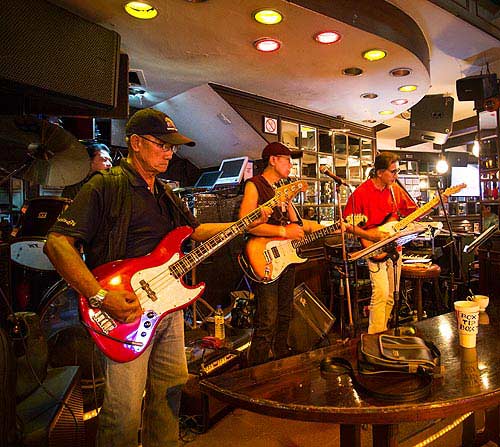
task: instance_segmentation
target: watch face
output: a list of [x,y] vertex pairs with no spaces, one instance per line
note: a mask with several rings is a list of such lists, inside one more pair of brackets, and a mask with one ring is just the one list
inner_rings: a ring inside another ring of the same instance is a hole
[[100,308],[102,303],[102,299],[101,299],[97,297],[90,297],[89,299],[89,303],[91,307]]

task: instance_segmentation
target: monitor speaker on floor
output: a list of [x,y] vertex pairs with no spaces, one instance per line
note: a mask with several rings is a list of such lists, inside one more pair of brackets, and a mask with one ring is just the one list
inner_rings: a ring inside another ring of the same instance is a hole
[[315,348],[327,337],[335,321],[335,317],[329,311],[326,307],[312,292],[305,283],[302,283],[294,289],[293,312],[293,316],[290,325],[288,337],[288,345],[296,352],[305,352]]

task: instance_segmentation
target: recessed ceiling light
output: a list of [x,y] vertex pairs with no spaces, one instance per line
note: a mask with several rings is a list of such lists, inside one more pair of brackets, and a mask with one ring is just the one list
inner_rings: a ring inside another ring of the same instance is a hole
[[374,99],[378,97],[378,94],[374,93],[364,93],[359,96],[363,99]]
[[411,92],[416,90],[417,88],[417,86],[415,85],[405,85],[398,88],[398,90],[402,92]]
[[394,114],[394,111],[392,110],[385,110],[377,112],[381,115],[390,115]]
[[277,51],[281,46],[281,42],[275,39],[271,38],[263,38],[256,40],[253,44],[255,48],[259,51],[264,52],[270,52]]
[[386,51],[379,49],[373,49],[365,51],[362,55],[365,59],[369,61],[375,61],[380,60],[386,57],[387,53]]
[[391,101],[391,104],[396,105],[403,105],[408,103],[408,100],[406,99],[400,98],[402,99],[396,99]]
[[139,19],[152,19],[156,17],[158,13],[157,9],[153,6],[149,4],[144,2],[133,1],[125,4],[124,7],[127,13],[132,16]]
[[324,32],[319,32],[314,35],[313,37],[318,43],[325,44],[331,44],[337,42],[341,39],[341,35],[338,33],[334,31],[322,31]]
[[253,12],[252,15],[254,19],[261,24],[270,25],[276,24],[280,23],[283,19],[282,15],[279,11],[271,9],[260,9]]
[[391,69],[390,73],[392,76],[397,77],[402,77],[407,76],[412,73],[412,69],[408,68],[396,68],[392,70]]
[[363,72],[364,71],[360,68],[356,67],[350,67],[342,70],[342,74],[346,75],[347,76],[358,76],[362,74]]

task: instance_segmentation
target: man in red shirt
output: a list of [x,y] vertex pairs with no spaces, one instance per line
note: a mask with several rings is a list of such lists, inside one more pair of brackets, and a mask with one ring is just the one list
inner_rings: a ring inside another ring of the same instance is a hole
[[[412,213],[417,207],[410,197],[396,181],[399,170],[398,163],[399,157],[395,154],[386,152],[380,154],[376,157],[370,177],[357,188],[349,198],[344,211],[344,217],[356,213],[364,214],[367,218],[365,229],[374,228],[390,220],[397,220]],[[393,297],[394,289],[394,274],[392,260],[388,260],[384,262],[374,262],[368,259],[368,264],[372,286],[372,293],[370,307],[368,333],[372,334],[381,332],[387,329],[387,324],[391,314],[394,303]],[[400,256],[397,274],[397,280],[399,283],[401,257]]]

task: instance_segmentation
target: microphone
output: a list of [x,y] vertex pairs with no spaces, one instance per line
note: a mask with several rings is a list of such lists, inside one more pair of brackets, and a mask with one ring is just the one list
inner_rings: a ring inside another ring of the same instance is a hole
[[337,183],[337,184],[342,185],[349,187],[351,186],[345,181],[345,180],[331,172],[328,166],[324,165],[320,167],[320,172],[329,177]]

